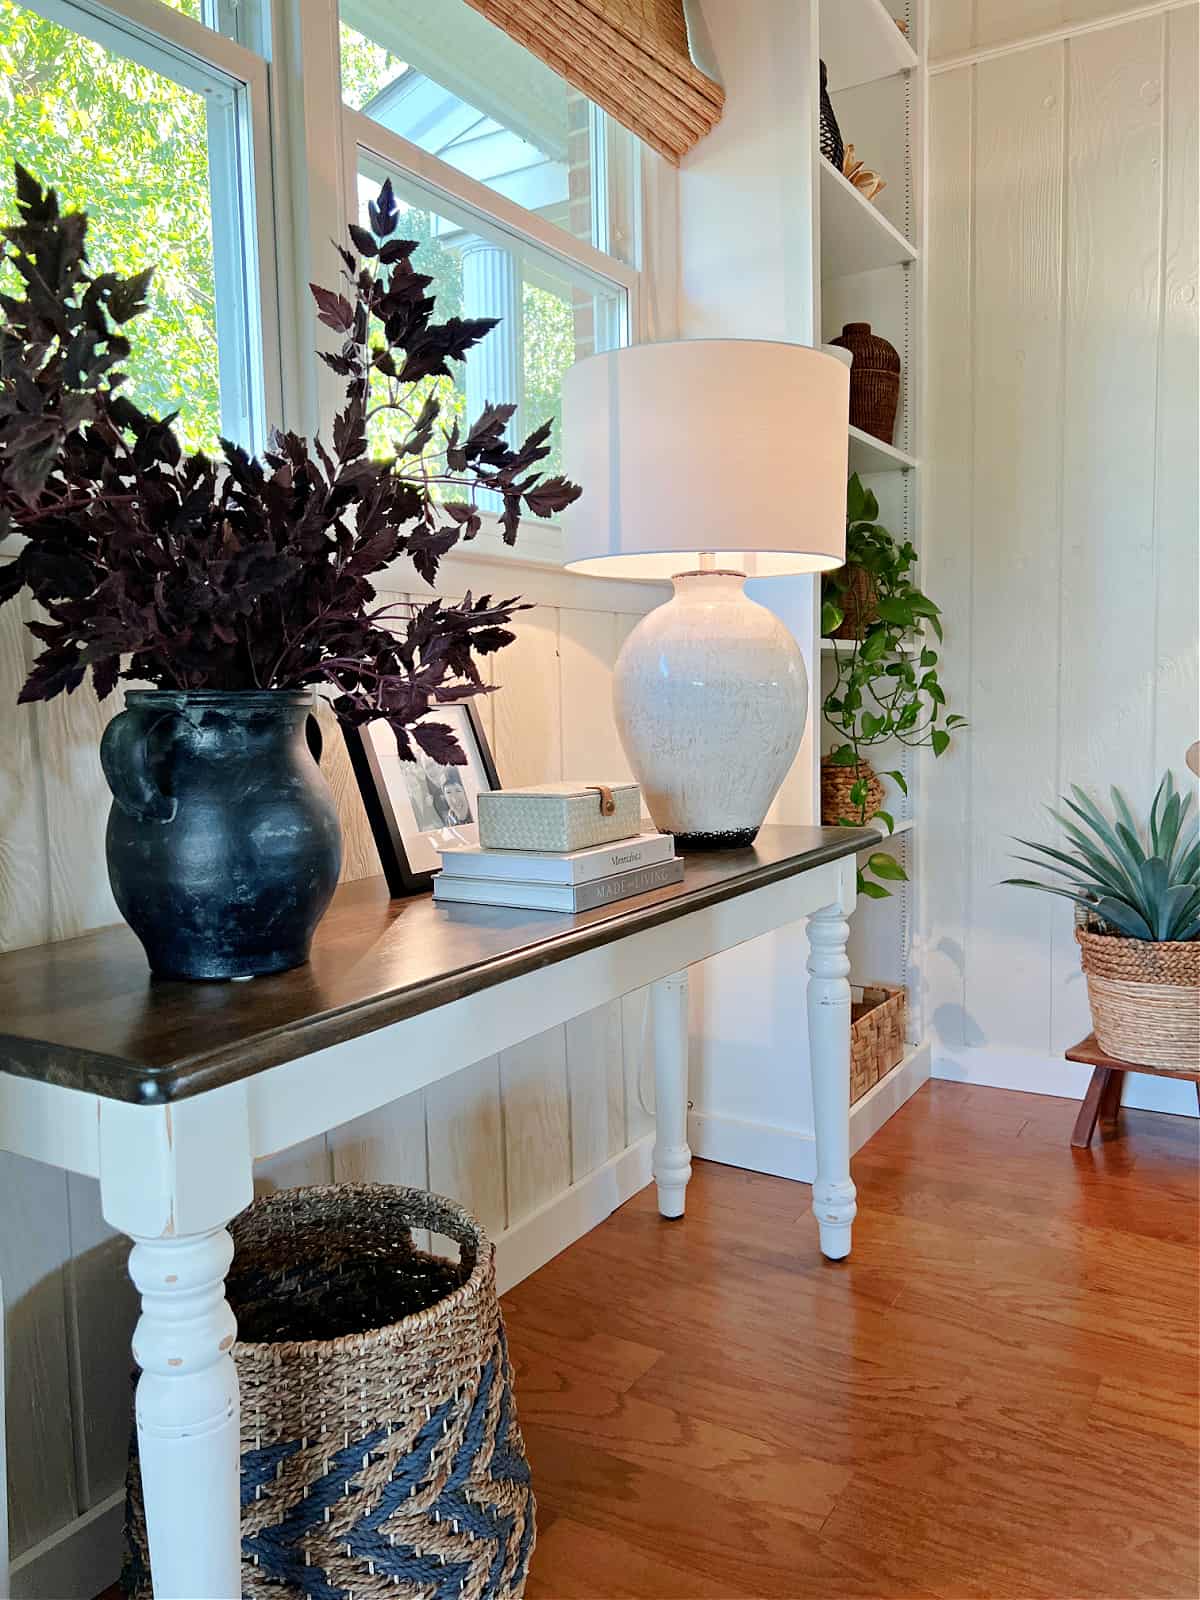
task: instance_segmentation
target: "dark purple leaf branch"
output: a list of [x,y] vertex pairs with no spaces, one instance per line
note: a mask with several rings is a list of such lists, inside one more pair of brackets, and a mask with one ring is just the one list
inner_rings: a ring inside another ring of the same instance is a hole
[[[179,689],[249,690],[326,684],[336,713],[351,724],[386,718],[408,756],[416,745],[442,761],[464,759],[448,726],[425,720],[433,709],[488,691],[475,660],[510,643],[518,599],[466,598],[456,604],[380,605],[373,580],[403,557],[431,587],[445,553],[480,529],[477,495],[484,488],[501,496],[504,538],[512,543],[522,515],[551,516],[579,497],[577,486],[536,470],[548,454],[549,422],[515,448],[505,438],[513,406],[490,404],[466,431],[442,426],[438,401],[415,387],[449,372],[494,326],[493,319],[435,319],[429,278],[413,267],[414,242],[395,237],[401,212],[388,182],[368,208],[370,227],[349,227],[350,249],[339,245],[343,290],[312,286],[319,320],[340,342],[320,358],[345,380],[345,397],[328,441],[275,432],[260,459],[222,439],[220,459],[183,454],[170,422],[142,411],[121,392],[130,344],[119,328],[146,309],[147,272],[127,278],[92,271],[85,251],[87,216],[60,213],[57,198],[17,165],[17,219],[0,233],[22,294],[0,294],[0,537],[16,531],[26,540],[15,560],[0,567],[0,604],[28,588],[44,614],[29,626],[42,646],[19,698],[45,699],[77,687],[89,671],[102,698],[124,677]],[[389,415],[398,425],[390,456],[369,457],[367,425]],[[386,399],[370,405],[372,373],[384,379]],[[439,504],[434,487],[460,489],[464,497]]]

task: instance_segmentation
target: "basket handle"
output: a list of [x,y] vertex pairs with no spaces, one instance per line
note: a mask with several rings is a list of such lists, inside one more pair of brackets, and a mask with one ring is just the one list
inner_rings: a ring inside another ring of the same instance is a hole
[[482,1249],[488,1245],[487,1237],[480,1225],[466,1210],[451,1199],[416,1189],[410,1189],[404,1198],[403,1209],[406,1227],[423,1227],[453,1240],[460,1246],[460,1262],[469,1271],[473,1271]]

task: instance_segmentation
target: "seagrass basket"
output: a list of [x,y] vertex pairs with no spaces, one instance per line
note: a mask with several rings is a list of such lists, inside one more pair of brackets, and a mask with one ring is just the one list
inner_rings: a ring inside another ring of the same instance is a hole
[[863,639],[869,624],[878,620],[878,592],[873,576],[866,568],[850,565],[848,569],[847,588],[836,598],[843,612],[843,620],[830,636],[837,640],[855,641]]
[[[821,764],[821,821],[827,825],[835,825],[845,821],[858,824],[861,817],[865,823],[882,807],[885,796],[883,784],[867,762],[860,762],[853,766],[839,766],[824,758]],[[865,778],[867,785],[867,796],[864,809],[851,800],[851,791],[858,778]]]
[[902,987],[880,984],[861,988],[861,999],[852,999],[850,1091],[851,1104],[856,1102],[904,1057],[906,1030],[906,990]]
[[1166,942],[1144,941],[1094,931],[1077,923],[1075,933],[1080,946],[1095,1034],[1103,1051],[1119,1060],[1174,1071],[1200,1072],[1200,942]]
[[[325,1600],[336,1593],[360,1600],[453,1594],[456,1600],[519,1600],[536,1534],[530,1476],[514,1408],[512,1380],[495,1286],[492,1246],[480,1225],[456,1203],[421,1191],[382,1185],[336,1185],[284,1190],[254,1202],[232,1225],[236,1252],[226,1291],[240,1326],[234,1354],[241,1396],[242,1590],[252,1600]],[[126,1593],[148,1600],[151,1594],[140,1483],[134,1458],[128,1483]],[[419,1250],[412,1229],[427,1228],[459,1244],[458,1263]]]
[[849,423],[890,446],[893,442],[900,389],[901,360],[899,354],[889,341],[872,331],[869,323],[849,323],[843,326],[842,334],[829,341],[852,352],[849,410]]

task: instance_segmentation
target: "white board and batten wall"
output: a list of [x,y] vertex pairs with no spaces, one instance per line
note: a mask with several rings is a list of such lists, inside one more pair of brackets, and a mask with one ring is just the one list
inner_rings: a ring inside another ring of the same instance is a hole
[[[259,1165],[257,1186],[356,1180],[410,1183],[451,1194],[479,1215],[497,1241],[501,1288],[537,1267],[648,1181],[651,1126],[644,998],[635,994],[479,1062],[459,1075]],[[4,1225],[0,1232],[0,1274],[6,1302],[8,1447],[15,1594],[92,1594],[97,1559],[119,1539],[121,1490],[129,1432],[129,1340],[136,1308],[124,1265],[128,1247],[103,1224],[96,1182],[0,1154]],[[100,705],[88,687],[48,703],[15,709],[16,694],[36,643],[23,626],[28,602],[22,597],[0,614],[0,949],[65,938],[117,920],[104,865],[104,831],[110,801],[97,756],[100,733],[121,697]],[[446,564],[445,592],[520,591],[536,604],[516,622],[517,643],[488,662],[501,688],[481,704],[502,780],[511,786],[584,773],[605,778],[629,775],[611,716],[610,672],[625,635],[666,592],[660,587],[575,577],[547,568],[466,558]],[[345,833],[344,879],[377,874],[379,865],[340,733],[326,713],[324,768],[335,793]]]
[[[972,724],[953,752],[925,772],[923,969],[934,1038],[935,1075],[1055,1094],[1079,1094],[1088,1074],[1061,1057],[1091,1027],[1068,904],[999,884],[1028,870],[1011,859],[1013,835],[1049,841],[1054,828],[1044,809],[1073,782],[1104,798],[1113,783],[1143,808],[1165,767],[1187,783],[1183,752],[1197,736],[1197,5],[1072,0],[934,0],[932,33],[927,435],[929,448],[924,555],[931,592],[960,625],[945,664],[946,691]],[[1195,1115],[1191,1084],[1129,1075],[1125,1102]]]

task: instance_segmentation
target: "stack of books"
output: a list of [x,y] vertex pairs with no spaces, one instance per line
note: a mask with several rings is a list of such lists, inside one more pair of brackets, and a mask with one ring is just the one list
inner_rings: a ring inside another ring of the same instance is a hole
[[673,836],[649,831],[625,839],[563,853],[486,849],[477,845],[442,851],[442,869],[434,881],[434,900],[441,902],[467,903],[569,913],[584,911],[683,880],[683,862],[675,856]]

